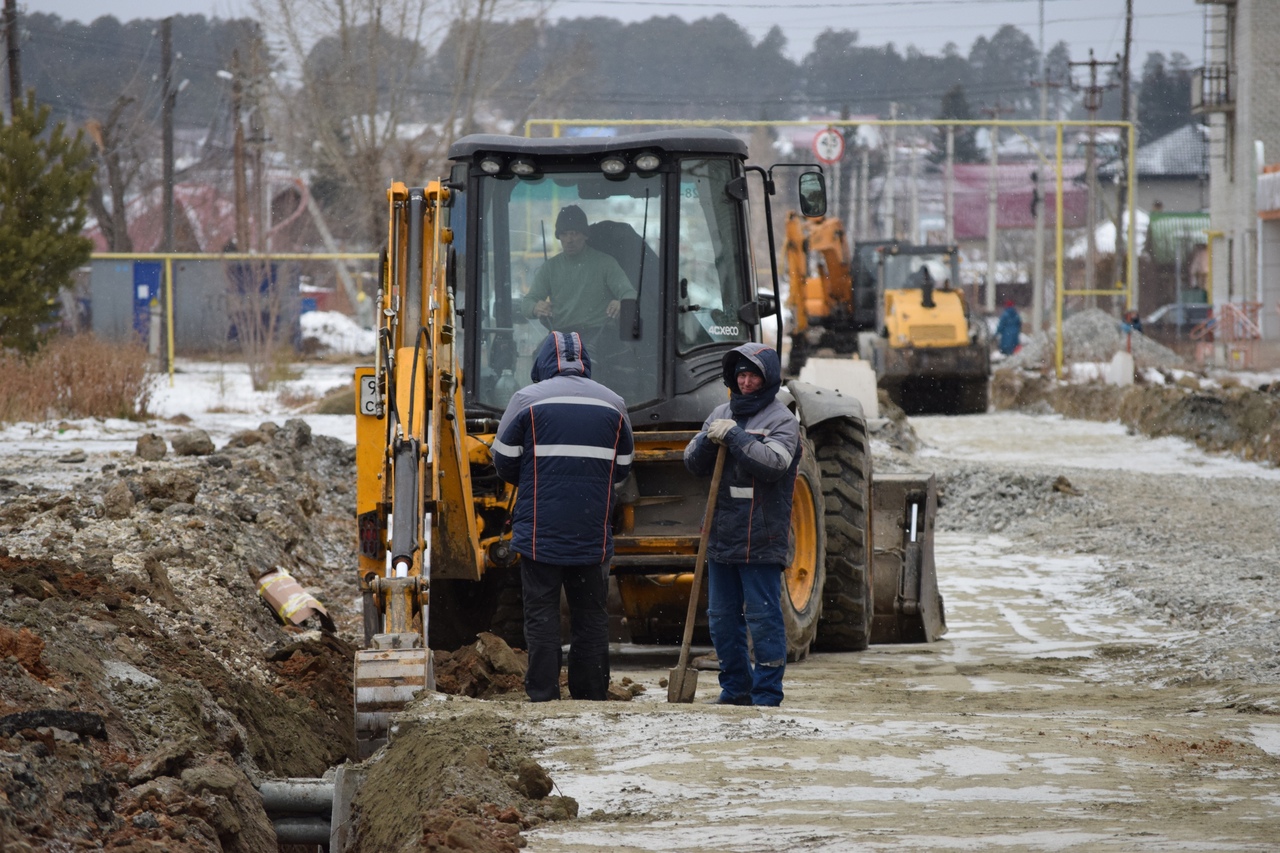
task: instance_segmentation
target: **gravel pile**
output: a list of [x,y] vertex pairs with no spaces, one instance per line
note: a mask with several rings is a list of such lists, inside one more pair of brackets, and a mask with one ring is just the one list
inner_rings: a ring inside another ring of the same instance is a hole
[[[1280,536],[1274,522],[1280,515],[1280,480],[1256,478],[1207,478],[1193,475],[1074,470],[1066,479],[1056,470],[983,466],[931,457],[927,464],[937,474],[942,495],[938,529],[972,534],[999,533],[1030,553],[1092,555],[1105,567],[1093,591],[1139,619],[1154,619],[1180,629],[1179,640],[1133,661],[1133,677],[1155,682],[1204,683],[1244,704],[1257,689],[1271,696],[1277,692],[1264,686],[1280,684]],[[1260,702],[1270,709],[1270,698]]]
[[[1064,361],[1070,363],[1107,363],[1118,352],[1129,346],[1137,368],[1153,367],[1169,369],[1186,367],[1184,360],[1174,352],[1139,333],[1130,336],[1123,332],[1119,321],[1107,313],[1097,309],[1089,309],[1072,315],[1064,320],[1062,328]],[[1001,366],[1037,370],[1051,368],[1055,364],[1056,340],[1042,331],[1037,331],[1019,352],[1001,362]]]
[[938,526],[940,530],[999,533],[1022,528],[1032,522],[1052,524],[1065,518],[1077,517],[1096,508],[1096,501],[1084,495],[1064,476],[1051,474],[998,472],[977,466],[960,464],[939,479],[939,503]]

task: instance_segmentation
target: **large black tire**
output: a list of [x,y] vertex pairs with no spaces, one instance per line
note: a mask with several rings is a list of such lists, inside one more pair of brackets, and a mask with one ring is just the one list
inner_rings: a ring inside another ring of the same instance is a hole
[[809,345],[806,337],[802,334],[790,336],[791,345],[789,352],[787,371],[787,375],[798,377],[809,357]]
[[496,634],[509,644],[520,648],[524,646],[519,566],[508,569],[490,569],[479,582],[460,580],[436,580],[431,584],[428,628],[430,648],[452,651],[475,642],[478,633],[486,631]]
[[960,392],[959,413],[966,414],[984,414],[988,411],[990,394],[990,383],[988,378],[984,378],[964,381],[960,386]]
[[861,651],[869,645],[873,604],[871,586],[872,543],[871,538],[871,451],[865,423],[847,418],[824,422],[813,430],[813,440],[821,471],[826,551],[822,612],[814,647],[823,651]]
[[781,599],[787,638],[787,657],[789,661],[801,661],[807,656],[818,632],[823,603],[822,599],[826,569],[826,553],[824,529],[824,501],[821,472],[813,443],[806,438],[802,438],[802,453],[793,494],[791,546],[783,579]]

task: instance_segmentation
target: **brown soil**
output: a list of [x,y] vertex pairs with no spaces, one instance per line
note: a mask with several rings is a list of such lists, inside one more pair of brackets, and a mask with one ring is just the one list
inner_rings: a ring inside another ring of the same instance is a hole
[[351,581],[333,570],[350,563],[348,488],[353,476],[351,450],[339,442],[313,438],[302,421],[280,428],[268,425],[218,454],[147,462],[135,458],[89,458],[90,471],[69,490],[43,488],[38,459],[5,459],[0,487],[0,712],[0,833],[14,850],[21,841],[54,850],[88,843],[140,850],[261,850],[274,848],[274,835],[253,785],[265,777],[318,776],[352,754],[351,646],[339,636],[280,623],[255,593],[256,577],[281,566],[339,604],[353,596]]
[[1229,453],[1247,460],[1280,465],[1280,432],[1271,427],[1280,420],[1280,383],[1271,383],[1254,389],[1242,386],[1220,387],[1192,376],[1168,374],[1166,384],[1157,385],[1141,382],[1125,387],[1097,383],[1071,384],[1034,373],[1014,369],[996,370],[992,380],[992,404],[997,409],[1051,410],[1072,418],[1103,421],[1119,421],[1137,433],[1153,437],[1174,436],[1188,439],[1207,451]]
[[519,832],[549,821],[577,817],[578,805],[572,798],[551,795],[555,785],[544,769],[529,757],[536,744],[517,734],[515,724],[471,701],[456,699],[448,703],[448,710],[427,720],[404,722],[394,735],[393,746],[371,762],[353,804],[352,849],[374,851],[466,850],[481,853],[512,853],[526,843]]
[[[354,451],[349,445],[312,434],[303,421],[241,433],[214,453],[199,430],[182,432],[183,443],[205,449],[155,460],[155,435],[139,441],[139,455],[90,454],[70,478],[65,461],[0,456],[0,728],[0,849],[22,851],[24,843],[57,850],[97,842],[127,850],[271,850],[275,835],[254,786],[267,778],[317,777],[354,756],[352,667],[360,625],[354,567]],[[429,790],[432,806],[420,829],[421,849],[509,849],[522,825],[563,813],[500,784],[486,800],[467,785]],[[522,699],[525,653],[488,634],[456,653],[435,652],[439,687],[443,693],[486,698]],[[257,578],[284,568],[327,607],[337,631],[315,617],[300,626],[283,624],[256,593]],[[639,688],[616,683],[610,698],[628,701]]]

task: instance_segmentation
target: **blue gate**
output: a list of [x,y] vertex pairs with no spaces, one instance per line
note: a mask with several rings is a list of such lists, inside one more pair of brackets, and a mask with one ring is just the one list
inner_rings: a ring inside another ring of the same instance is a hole
[[151,303],[159,300],[163,263],[155,261],[136,261],[133,265],[133,327],[144,345],[148,343],[150,332]]

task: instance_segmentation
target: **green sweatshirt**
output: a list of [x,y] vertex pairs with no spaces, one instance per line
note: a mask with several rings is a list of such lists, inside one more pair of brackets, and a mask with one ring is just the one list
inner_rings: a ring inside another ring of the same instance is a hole
[[585,328],[598,328],[607,321],[606,309],[610,301],[634,298],[635,293],[625,273],[612,256],[587,246],[575,257],[562,253],[552,257],[539,268],[522,307],[526,317],[535,318],[534,305],[550,296],[552,308],[551,327],[557,331],[580,331]]

